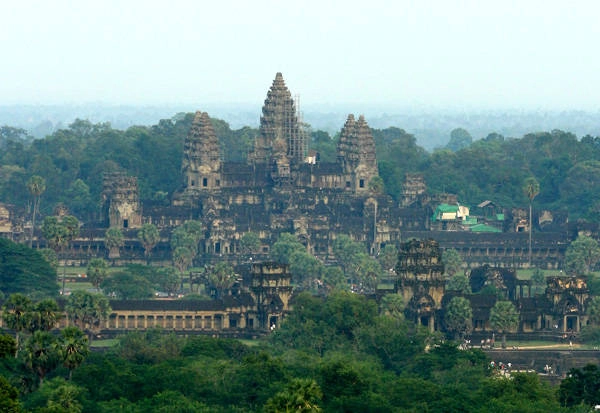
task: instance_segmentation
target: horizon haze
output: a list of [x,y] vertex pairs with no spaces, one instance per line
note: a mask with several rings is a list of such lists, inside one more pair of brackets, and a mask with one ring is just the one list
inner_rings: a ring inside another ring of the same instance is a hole
[[293,95],[299,95],[303,110],[342,105],[358,113],[375,106],[409,110],[455,110],[474,111],[504,109],[597,111],[600,107],[595,97],[600,95],[600,56],[594,52],[600,33],[596,20],[600,7],[595,1],[582,1],[571,6],[559,1],[498,2],[459,1],[389,2],[328,1],[280,2],[263,0],[248,2],[230,0],[200,3],[186,0],[172,2],[140,1],[73,2],[66,0],[43,2],[29,0],[2,2],[0,12],[5,17],[0,34],[5,65],[0,66],[0,105],[68,105],[89,104],[148,106],[260,105],[276,73],[280,71]]

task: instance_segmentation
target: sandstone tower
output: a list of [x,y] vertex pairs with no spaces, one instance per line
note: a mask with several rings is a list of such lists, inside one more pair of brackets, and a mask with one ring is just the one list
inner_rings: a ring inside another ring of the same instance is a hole
[[440,312],[443,297],[445,292],[444,267],[442,261],[442,255],[437,241],[431,240],[424,241],[418,240],[412,240],[400,246],[396,268],[398,279],[398,289],[405,301],[407,318],[428,327],[432,331],[437,328],[440,320],[437,319]]
[[282,185],[292,182],[294,178],[294,172],[304,160],[306,148],[306,139],[299,126],[294,102],[281,73],[277,73],[272,85],[267,94],[262,111],[259,133],[255,141],[254,151],[249,157],[250,162],[256,164],[264,164],[268,173],[275,183]]
[[182,165],[182,170],[184,178],[184,193],[182,197],[193,196],[204,191],[218,189],[221,185],[221,169],[220,146],[216,135],[207,113],[198,111],[195,115],[189,132],[184,144],[184,151]]
[[142,218],[137,179],[136,177],[130,177],[121,172],[113,172],[111,173],[106,173],[103,178],[103,191],[102,196],[103,202],[104,216],[108,218],[108,227],[129,228],[139,228],[142,224]]
[[337,151],[337,158],[342,168],[343,173],[346,178],[345,187],[356,192],[364,192],[368,191],[371,179],[378,175],[378,172],[375,149],[375,143],[370,129],[362,114],[356,122],[353,114],[350,114],[347,119],[341,131]]

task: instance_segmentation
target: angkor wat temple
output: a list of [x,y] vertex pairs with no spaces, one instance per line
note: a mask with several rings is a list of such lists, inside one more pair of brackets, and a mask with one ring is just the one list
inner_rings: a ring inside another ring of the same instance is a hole
[[[373,136],[364,116],[349,115],[341,129],[336,162],[322,162],[318,154],[308,150],[308,136],[299,120],[294,100],[281,75],[277,74],[264,102],[258,135],[245,163],[226,162],[217,136],[206,112],[196,112],[182,155],[182,187],[173,197],[171,207],[140,205],[134,177],[111,175],[105,177],[104,208],[108,226],[131,229],[147,222],[155,223],[165,233],[165,242],[159,245],[153,255],[155,259],[169,261],[168,230],[188,219],[201,220],[206,230],[201,247],[202,254],[200,258],[208,262],[216,258],[236,261],[240,248],[240,238],[249,231],[259,234],[265,255],[282,232],[294,233],[306,246],[309,252],[325,261],[333,259],[332,243],[339,234],[346,234],[365,245],[365,250],[375,256],[385,244],[413,238],[437,238],[443,247],[457,249],[469,265],[492,264],[518,267],[528,264],[528,235],[521,230],[527,230],[527,217],[522,211],[495,213],[493,203],[483,203],[481,210],[484,223],[464,229],[466,220],[456,217],[437,219],[435,213],[437,205],[458,204],[454,195],[429,196],[422,176],[408,175],[405,180],[401,199],[395,200],[381,191]],[[567,232],[562,229],[556,232],[535,234],[532,252],[532,264],[544,268],[558,268],[566,248]],[[123,252],[125,257],[135,258],[143,253],[134,236]],[[483,227],[500,233],[483,233],[476,229]],[[85,249],[85,239],[78,245]]]

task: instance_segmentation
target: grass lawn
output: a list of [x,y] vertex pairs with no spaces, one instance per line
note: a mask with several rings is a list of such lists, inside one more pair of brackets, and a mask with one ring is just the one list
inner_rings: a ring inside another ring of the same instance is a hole
[[[549,349],[564,350],[593,350],[594,346],[590,344],[573,343],[572,349],[567,342],[545,341],[523,341],[519,342],[515,341],[507,340],[506,344],[508,349],[515,347],[521,350]],[[501,343],[498,339],[496,342],[496,348],[499,349],[501,348]]]
[[104,339],[94,340],[92,343],[92,347],[102,348],[106,348],[113,347],[117,344],[119,340],[115,338],[116,339]]

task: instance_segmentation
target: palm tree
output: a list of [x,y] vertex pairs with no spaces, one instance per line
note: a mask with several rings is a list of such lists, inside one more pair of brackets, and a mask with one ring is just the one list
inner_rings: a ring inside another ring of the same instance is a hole
[[519,313],[511,301],[497,301],[490,311],[490,324],[493,329],[502,334],[502,348],[506,348],[506,332],[515,330],[518,326],[519,322]]
[[528,259],[528,263],[529,267],[531,266],[532,252],[532,203],[534,198],[539,194],[540,190],[540,186],[538,181],[534,177],[530,177],[526,179],[525,184],[523,189],[526,195],[529,199],[529,238]]
[[160,240],[160,235],[158,230],[156,226],[152,224],[144,224],[138,232],[138,237],[144,246],[144,250],[147,264],[149,264],[152,250]]
[[315,380],[311,379],[295,378],[290,383],[284,390],[278,393],[268,400],[264,407],[264,411],[269,413],[273,412],[296,412],[300,413],[317,412],[323,411],[318,404],[321,400],[322,396],[322,392]]
[[61,312],[57,302],[53,299],[44,299],[34,305],[31,319],[29,327],[30,331],[33,332],[38,330],[49,331],[56,327],[57,322],[61,316]]
[[[75,238],[79,233],[79,227],[80,223],[76,217],[68,215],[60,218],[55,216],[45,217],[42,227],[42,233],[44,237],[48,242],[51,248],[55,251],[57,255],[68,247],[73,238]],[[66,271],[66,263],[63,261],[63,269],[62,292],[64,294]],[[66,261],[66,257],[63,256],[63,260]]]
[[120,255],[120,249],[124,244],[124,237],[122,232],[119,228],[111,227],[106,231],[105,238],[105,245],[109,252],[109,258],[118,258]]
[[33,175],[26,183],[27,188],[30,193],[34,198],[34,201],[32,217],[32,225],[30,237],[29,242],[29,247],[32,247],[32,243],[35,227],[36,217],[39,211],[39,207],[40,197],[42,193],[46,191],[46,185],[45,180],[41,177],[37,175]]
[[18,355],[20,342],[20,333],[28,328],[31,318],[32,303],[30,299],[24,295],[19,293],[16,293],[11,295],[2,307],[3,318],[6,326],[16,332],[16,355]]
[[111,310],[108,299],[103,294],[94,294],[81,290],[75,290],[68,298],[65,306],[65,310],[70,320],[71,320],[83,330],[87,330],[90,343],[92,342],[93,333],[96,329],[101,327],[101,323],[109,317]]
[[27,340],[25,347],[25,358],[26,364],[38,377],[41,385],[47,373],[51,371],[58,366],[60,359],[60,353],[59,353],[55,337],[50,333],[46,331],[35,331],[31,337]]
[[87,268],[87,277],[94,287],[98,289],[103,280],[105,279],[108,273],[108,264],[104,259],[100,258],[93,258],[90,262]]
[[68,326],[62,330],[59,339],[59,343],[61,351],[61,357],[63,361],[63,365],[69,370],[69,380],[71,380],[73,370],[81,365],[90,352],[88,338],[83,331],[74,326]]

